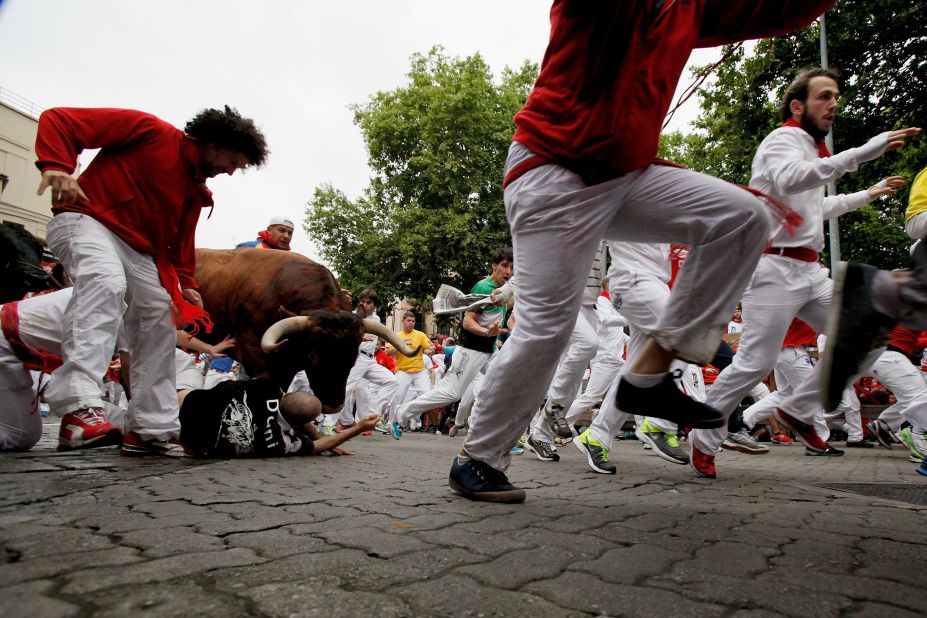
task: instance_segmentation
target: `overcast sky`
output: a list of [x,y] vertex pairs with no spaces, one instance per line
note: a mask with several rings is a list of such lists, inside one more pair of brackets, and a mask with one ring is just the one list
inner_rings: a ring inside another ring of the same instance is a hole
[[[197,231],[197,246],[222,248],[253,239],[274,214],[288,215],[298,224],[292,249],[319,260],[318,254],[301,229],[305,204],[318,184],[329,182],[354,198],[366,187],[370,173],[365,148],[348,106],[365,102],[372,93],[405,85],[410,56],[442,44],[450,55],[464,56],[480,52],[497,75],[504,66],[519,66],[526,58],[540,63],[549,33],[549,0],[472,0],[466,3],[437,0],[342,0],[338,2],[270,0],[263,2],[225,0],[0,0],[0,86],[43,107],[63,106],[132,108],[150,112],[179,127],[202,108],[231,104],[256,121],[266,135],[272,153],[266,167],[209,181],[217,205],[210,220],[203,216]],[[682,128],[697,112],[694,103],[675,116],[672,128]],[[717,55],[710,51],[696,58],[698,65]]]

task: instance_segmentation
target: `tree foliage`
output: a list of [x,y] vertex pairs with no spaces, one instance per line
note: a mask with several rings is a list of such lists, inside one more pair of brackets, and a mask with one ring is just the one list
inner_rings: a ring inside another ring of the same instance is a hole
[[[917,0],[839,0],[825,16],[830,66],[840,74],[843,93],[834,132],[835,150],[858,146],[884,130],[924,125],[927,114],[927,4]],[[749,181],[751,160],[761,140],[779,124],[778,101],[787,86],[800,68],[820,65],[819,24],[786,36],[759,42],[749,55],[741,48],[726,48],[731,56],[718,68],[714,80],[700,91],[702,111],[693,134],[669,134],[663,138],[662,154],[690,167],[741,184]],[[889,268],[908,265],[907,246],[911,243],[903,231],[903,214],[908,195],[907,187],[895,195],[840,218],[841,257]],[[890,153],[838,181],[838,191],[846,193],[864,189],[887,175],[903,175],[910,181],[927,163],[927,140],[922,136],[912,141],[902,152]]]
[[489,257],[494,249],[512,244],[503,208],[501,184],[505,157],[514,129],[513,116],[521,108],[537,76],[537,66],[527,62],[517,70],[505,68],[497,80],[479,53],[465,58],[450,57],[438,46],[426,54],[413,54],[407,84],[391,91],[374,93],[367,102],[353,107],[355,122],[364,138],[373,175],[363,195],[354,201],[327,183],[316,188],[307,208],[304,228],[337,273],[342,285],[356,293],[365,286],[377,289],[384,306],[394,299],[407,298],[425,307],[442,282],[466,289],[489,272]]

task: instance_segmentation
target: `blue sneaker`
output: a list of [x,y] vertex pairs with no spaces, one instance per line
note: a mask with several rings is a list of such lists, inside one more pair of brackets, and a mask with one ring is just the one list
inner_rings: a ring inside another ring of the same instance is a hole
[[478,460],[470,459],[462,463],[455,456],[449,476],[449,485],[457,493],[472,500],[507,503],[514,502],[523,502],[526,498],[525,491],[512,485],[508,480],[505,474]]
[[393,437],[397,440],[402,439],[403,432],[398,422],[394,420],[390,422],[389,427],[390,432]]
[[513,455],[520,455],[524,452],[524,448],[521,446],[516,445],[510,449],[510,454]]
[[927,476],[927,460],[922,460],[921,465],[915,468],[915,471],[924,476]]

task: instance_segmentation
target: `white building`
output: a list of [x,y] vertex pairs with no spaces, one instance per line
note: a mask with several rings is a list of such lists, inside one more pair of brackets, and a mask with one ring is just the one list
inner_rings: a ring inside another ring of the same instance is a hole
[[0,87],[0,221],[23,224],[29,232],[44,240],[46,225],[52,217],[50,191],[42,197],[35,195],[41,176],[35,165],[36,157],[34,146],[37,132],[38,116],[42,110],[34,104]]

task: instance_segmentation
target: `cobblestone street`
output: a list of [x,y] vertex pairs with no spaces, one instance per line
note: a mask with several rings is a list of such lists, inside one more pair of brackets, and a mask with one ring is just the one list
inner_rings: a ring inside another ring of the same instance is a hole
[[351,441],[355,456],[222,461],[125,458],[113,447],[81,452],[55,453],[56,426],[48,425],[45,439],[29,453],[0,455],[0,539],[4,559],[0,571],[0,616],[124,616],[141,609],[145,616],[317,616],[340,615],[412,616],[607,615],[648,616],[923,616],[926,604],[927,480],[917,475],[902,448],[851,450],[842,458],[804,457],[801,446],[774,446],[765,457],[723,452],[718,458],[719,480],[699,479],[689,467],[670,464],[644,451],[636,441],[618,441],[612,460],[620,467],[617,477],[593,474],[573,446],[560,447],[561,462],[545,463],[526,453],[515,460],[509,475],[513,482],[528,489],[528,502],[516,506],[474,503],[454,495],[447,485],[447,471],[462,439],[411,433],[398,442],[381,434]]

